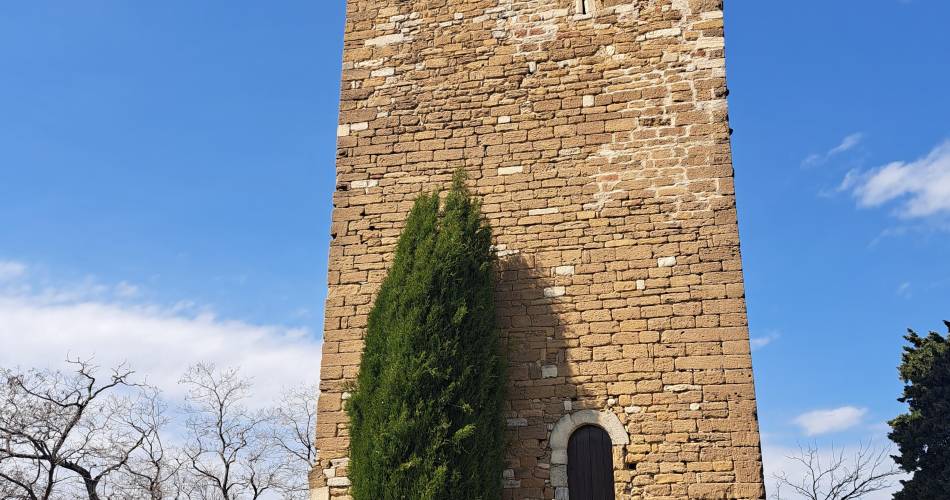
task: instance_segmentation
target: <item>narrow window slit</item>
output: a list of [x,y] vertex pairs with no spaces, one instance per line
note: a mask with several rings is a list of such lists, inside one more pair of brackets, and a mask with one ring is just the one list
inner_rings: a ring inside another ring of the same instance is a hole
[[577,0],[577,5],[578,13],[582,15],[587,15],[593,13],[593,0]]

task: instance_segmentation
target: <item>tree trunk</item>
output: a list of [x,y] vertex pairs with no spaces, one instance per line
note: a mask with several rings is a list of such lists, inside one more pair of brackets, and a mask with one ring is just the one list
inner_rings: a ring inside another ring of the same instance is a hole
[[98,486],[99,479],[83,478],[84,483],[87,493],[89,500],[101,500],[96,490]]

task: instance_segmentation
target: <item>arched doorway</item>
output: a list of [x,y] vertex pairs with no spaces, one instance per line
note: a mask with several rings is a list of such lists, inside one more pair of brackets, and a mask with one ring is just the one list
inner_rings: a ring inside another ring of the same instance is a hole
[[569,439],[567,468],[568,478],[568,486],[571,500],[614,500],[614,486],[611,437],[603,428],[593,425],[585,425],[574,431]]

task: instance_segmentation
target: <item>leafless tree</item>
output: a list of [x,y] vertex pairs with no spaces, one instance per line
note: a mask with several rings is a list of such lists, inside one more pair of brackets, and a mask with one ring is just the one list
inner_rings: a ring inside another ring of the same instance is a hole
[[188,434],[183,453],[186,467],[200,495],[208,494],[221,500],[260,499],[265,492],[282,488],[281,478],[285,475],[285,467],[281,462],[271,439],[273,420],[266,410],[250,410],[246,404],[250,396],[251,383],[234,369],[217,370],[213,364],[199,364],[190,368],[180,381],[188,388],[186,429]]
[[850,500],[859,499],[875,492],[884,490],[892,486],[892,478],[901,473],[893,467],[886,449],[875,448],[869,441],[852,454],[832,448],[827,458],[823,458],[816,446],[800,447],[799,455],[787,457],[805,468],[801,478],[791,479],[786,472],[774,475],[777,490],[773,498],[782,500],[782,489],[788,488],[798,497],[810,500]]
[[143,418],[140,403],[148,398],[142,395],[151,388],[132,382],[133,371],[122,364],[100,379],[100,369],[88,360],[67,360],[72,371],[40,370],[21,371],[0,369],[0,464],[0,479],[12,498],[40,500],[85,496],[91,500],[99,500],[105,482],[120,473],[152,433],[157,432],[153,422]]
[[188,391],[184,406],[171,412],[156,388],[134,382],[131,368],[121,365],[107,374],[87,360],[69,360],[71,371],[0,369],[0,498],[7,500],[72,500],[77,498],[127,500],[253,500],[278,497],[288,500],[307,499],[307,475],[315,460],[316,387],[298,387],[285,391],[274,405],[251,405],[251,382],[234,369],[219,370],[207,363],[191,367],[180,381]]
[[116,478],[108,484],[110,491],[109,498],[127,498],[159,500],[188,498],[177,488],[180,483],[178,475],[182,468],[178,450],[166,444],[161,431],[167,427],[170,419],[167,413],[167,404],[161,399],[158,390],[142,391],[139,409],[140,420],[142,424],[138,426],[145,436],[142,444],[117,473]]
[[38,500],[42,498],[52,498],[53,488],[48,482],[49,476],[42,463],[37,461],[25,461],[12,458],[9,453],[0,453],[0,498],[15,500]]
[[287,499],[308,499],[308,488],[307,475],[317,459],[314,436],[317,414],[316,406],[318,390],[316,385],[301,385],[284,391],[273,411],[274,431],[272,442],[286,467],[283,480],[283,493]]

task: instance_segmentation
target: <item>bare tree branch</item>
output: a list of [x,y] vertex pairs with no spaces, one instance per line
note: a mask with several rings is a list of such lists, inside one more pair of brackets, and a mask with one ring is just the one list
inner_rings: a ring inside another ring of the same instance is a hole
[[251,411],[245,404],[250,396],[251,383],[234,369],[217,370],[212,364],[197,364],[188,370],[180,381],[188,388],[187,421],[188,441],[183,452],[193,479],[199,483],[199,489],[212,488],[222,500],[257,499],[266,491],[282,488],[281,478],[284,465],[280,463],[271,439],[273,419],[267,411]]
[[813,445],[799,447],[799,455],[786,457],[801,465],[804,470],[803,475],[797,479],[790,478],[786,472],[774,475],[777,485],[773,498],[779,500],[783,498],[781,492],[786,487],[800,497],[810,500],[854,500],[888,488],[893,484],[892,478],[901,472],[892,467],[885,449],[877,449],[869,442],[862,443],[859,449],[850,456],[846,455],[845,451],[832,448],[829,454],[830,460],[825,462],[820,451]]
[[[134,499],[163,500],[260,500],[277,496],[286,500],[306,499],[308,495],[307,475],[316,460],[315,437],[317,391],[315,385],[287,389],[273,406],[251,408],[251,382],[234,369],[219,370],[209,364],[194,365],[179,381],[188,390],[185,405],[170,413],[158,390],[135,381],[132,369],[124,364],[105,372],[88,360],[68,359],[70,371],[0,369],[0,498],[14,500]],[[184,431],[170,435],[184,442],[173,447],[165,434],[168,427]]]
[[140,449],[152,429],[139,425],[137,404],[147,387],[132,381],[134,373],[127,365],[118,365],[103,380],[98,376],[100,369],[89,360],[66,359],[72,371],[39,370],[19,371],[0,368],[0,378],[6,381],[0,392],[0,477],[18,488],[22,497],[39,500],[51,500],[64,496],[75,497],[81,495],[93,500],[100,500],[102,482],[127,465],[132,455]]
[[318,393],[317,384],[307,386],[299,386],[288,389],[283,392],[272,413],[274,421],[272,443],[286,468],[284,472],[283,484],[285,497],[289,499],[308,499],[309,486],[307,476],[317,459],[314,431],[316,427],[317,410],[316,405]]

